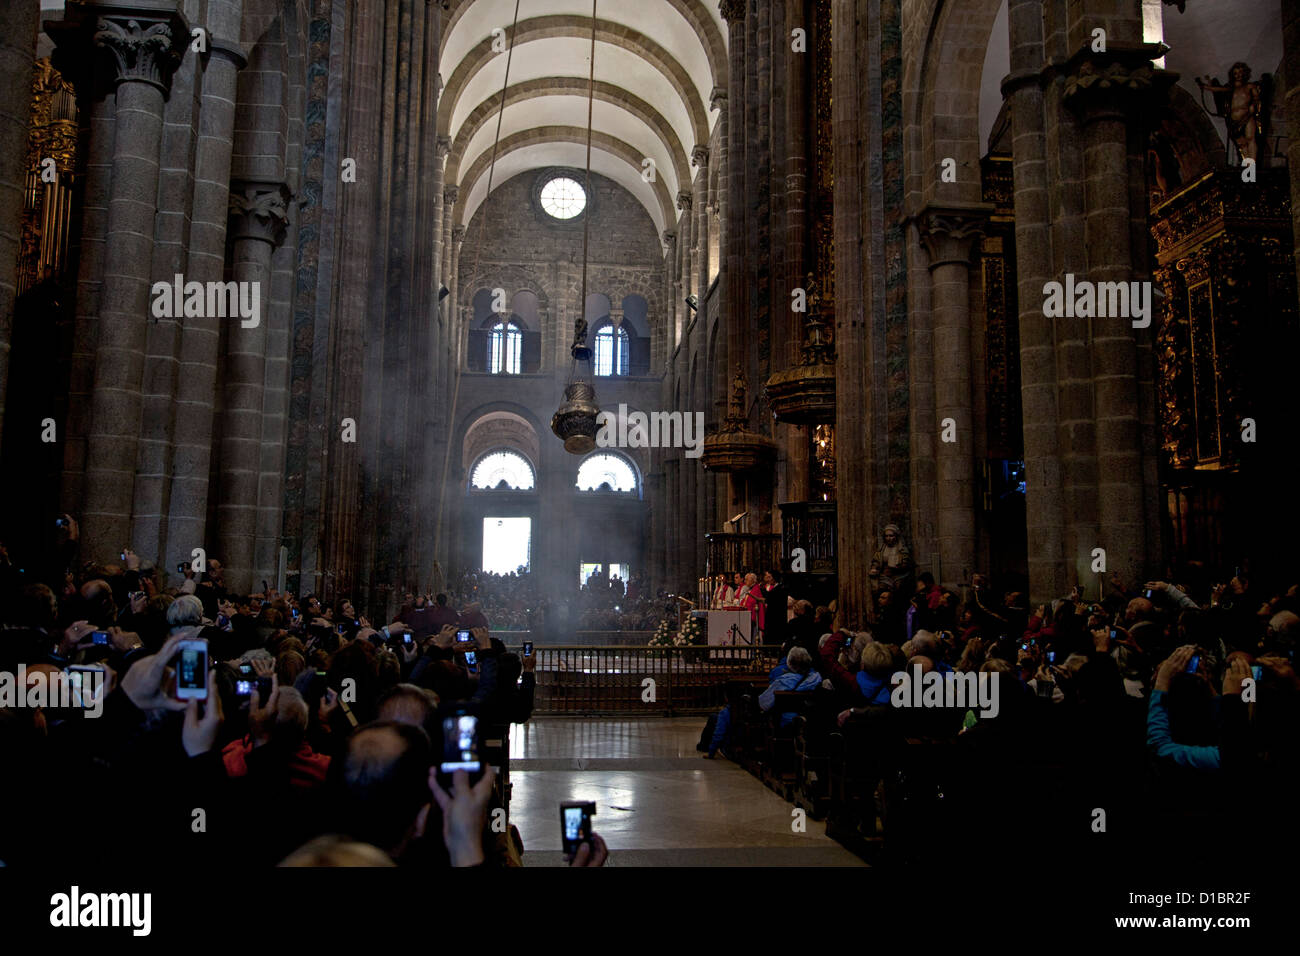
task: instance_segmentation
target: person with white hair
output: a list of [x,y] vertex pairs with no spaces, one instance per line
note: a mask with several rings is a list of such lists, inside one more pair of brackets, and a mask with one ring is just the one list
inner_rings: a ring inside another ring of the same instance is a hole
[[171,633],[175,633],[182,628],[197,627],[203,623],[204,611],[202,602],[196,595],[179,595],[168,608],[166,618]]

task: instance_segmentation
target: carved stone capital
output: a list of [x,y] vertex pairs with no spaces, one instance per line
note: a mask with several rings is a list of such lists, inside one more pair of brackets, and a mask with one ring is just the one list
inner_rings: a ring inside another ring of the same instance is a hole
[[169,94],[172,76],[182,57],[189,41],[189,33],[183,18],[178,12],[170,16],[160,11],[153,16],[104,11],[97,19],[93,40],[95,47],[109,52],[113,66],[113,86],[127,82],[140,82],[157,87],[165,96]]
[[691,165],[697,167],[707,167],[709,159],[709,149],[707,145],[697,145],[693,147],[691,155]]
[[444,186],[444,203],[448,205],[453,205],[457,202],[459,194],[459,186],[454,184]]
[[969,204],[971,205],[928,206],[916,219],[920,238],[929,255],[929,268],[933,270],[941,265],[953,263],[969,265],[975,245],[984,233],[988,219],[994,210],[993,204]]
[[711,112],[717,110],[726,108],[728,99],[728,94],[726,89],[722,87],[714,87],[710,93],[709,106]]
[[263,241],[277,247],[285,237],[288,225],[288,206],[291,194],[287,186],[282,183],[236,181],[231,184],[228,208],[230,219],[230,238],[237,241],[246,239]]
[[1160,101],[1178,79],[1178,74],[1156,69],[1150,61],[1163,55],[1169,49],[1160,43],[1133,45],[1110,44],[1105,52],[1095,52],[1089,47],[1084,47],[1062,66],[1060,72],[1064,76],[1063,101],[1085,121],[1109,116],[1127,118],[1132,109],[1146,101]]
[[743,23],[745,16],[747,4],[747,0],[721,0],[719,7],[719,12],[722,18],[730,25]]
[[665,245],[671,245],[676,239],[676,232],[673,230],[664,230],[661,235],[662,240]]
[[451,234],[453,243],[459,243],[463,241],[466,232],[466,228],[463,224],[453,225]]
[[676,208],[680,211],[690,211],[693,201],[693,193],[684,190],[678,192],[676,199]]
[[437,137],[435,153],[436,157],[440,159],[446,157],[449,153],[452,145],[450,137],[445,135],[441,135]]

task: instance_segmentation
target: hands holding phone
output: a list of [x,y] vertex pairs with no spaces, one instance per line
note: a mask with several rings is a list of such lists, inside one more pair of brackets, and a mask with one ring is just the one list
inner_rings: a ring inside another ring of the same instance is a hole
[[223,718],[220,694],[211,694],[207,700],[201,703],[196,699],[190,699],[187,703],[182,732],[182,744],[188,756],[193,757],[212,751],[216,746]]
[[471,787],[468,772],[458,769],[452,774],[451,794],[443,789],[438,782],[438,768],[435,764],[428,772],[428,785],[443,815],[443,839],[451,858],[452,865],[458,867],[478,866],[484,862],[482,841],[487,814],[487,806],[492,794],[495,772],[491,766],[486,767],[482,778]]
[[1175,650],[1168,658],[1159,665],[1156,674],[1154,689],[1164,692],[1168,692],[1173,675],[1186,670],[1188,663],[1196,652],[1196,647],[1192,645],[1183,645]]
[[157,653],[141,658],[125,674],[121,683],[122,690],[137,708],[143,711],[156,710],[186,710],[187,703],[170,695],[166,686],[173,673],[170,663],[176,655],[183,640],[193,639],[199,628],[185,628],[168,638]]

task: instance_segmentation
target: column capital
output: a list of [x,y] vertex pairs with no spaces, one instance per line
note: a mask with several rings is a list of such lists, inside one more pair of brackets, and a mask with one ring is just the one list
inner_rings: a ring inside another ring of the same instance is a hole
[[1064,77],[1063,102],[1074,110],[1085,122],[1117,114],[1126,120],[1133,108],[1145,100],[1161,100],[1178,78],[1178,74],[1155,68],[1151,61],[1167,53],[1168,47],[1161,43],[1139,44],[1132,45],[1111,43],[1105,52],[1095,52],[1086,45],[1059,67],[1058,74]]
[[188,25],[179,10],[170,11],[131,7],[95,7],[97,17],[93,39],[96,48],[108,51],[112,58],[114,87],[126,82],[140,82],[157,87],[165,96],[169,95],[172,76],[182,58],[189,40]]
[[444,203],[447,205],[453,205],[457,202],[459,194],[459,186],[455,184],[449,184],[444,187]]
[[288,225],[288,209],[291,193],[286,184],[235,180],[231,184],[228,208],[230,217],[230,237],[235,240],[248,239],[264,241],[275,247],[284,240]]
[[95,96],[103,96],[123,82],[143,82],[156,87],[168,97],[173,73],[182,58],[191,37],[188,22],[173,0],[137,0],[133,3],[68,4],[61,20],[47,22],[45,31],[55,43],[54,66],[79,89],[91,90]]
[[721,0],[719,7],[720,16],[727,22],[729,26],[742,24],[744,20],[747,6],[747,0]]
[[453,226],[451,235],[453,243],[459,243],[463,241],[466,231],[466,226],[462,224],[458,224]]
[[728,94],[726,88],[714,86],[710,94],[709,105],[710,112],[726,108],[728,99]]
[[671,245],[676,239],[676,231],[666,229],[661,233],[662,242],[666,245]]
[[928,253],[930,270],[948,263],[969,264],[975,244],[985,232],[987,222],[995,207],[988,203],[954,203],[948,204],[930,203],[914,218],[922,241]]
[[693,194],[685,190],[680,190],[677,195],[676,200],[676,208],[680,211],[685,211],[689,212],[692,206],[693,200]]
[[449,154],[451,147],[451,140],[449,136],[445,135],[441,135],[437,137],[435,155],[439,158],[444,158]]
[[709,160],[709,147],[706,145],[695,145],[692,150],[691,155],[691,165],[698,167],[707,167]]

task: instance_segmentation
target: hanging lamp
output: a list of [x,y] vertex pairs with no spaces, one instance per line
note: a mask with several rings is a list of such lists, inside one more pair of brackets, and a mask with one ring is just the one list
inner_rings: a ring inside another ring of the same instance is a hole
[[[583,260],[581,290],[571,349],[572,363],[564,391],[564,398],[554,414],[551,423],[552,432],[563,441],[566,452],[577,455],[584,455],[596,448],[597,420],[600,413],[593,384],[592,351],[587,344],[588,326],[586,315],[590,206],[584,215]],[[594,92],[594,58],[596,35],[596,0],[593,0],[589,79],[589,99],[584,194],[589,196]]]

